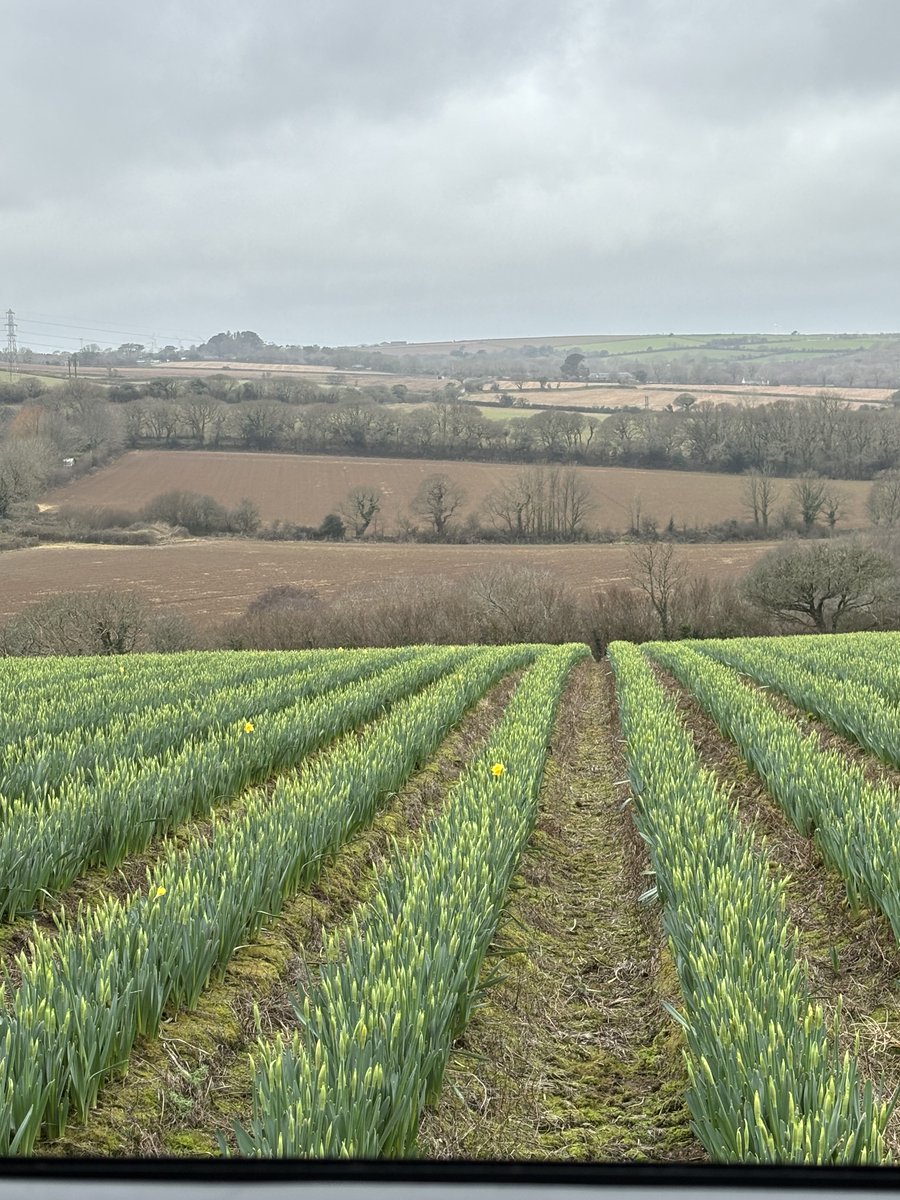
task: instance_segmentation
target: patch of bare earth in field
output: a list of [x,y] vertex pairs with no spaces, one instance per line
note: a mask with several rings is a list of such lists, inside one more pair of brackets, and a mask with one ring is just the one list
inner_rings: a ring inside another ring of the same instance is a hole
[[[506,563],[553,572],[587,599],[606,584],[627,583],[634,569],[627,545],[508,546],[363,543],[269,542],[238,538],[190,539],[154,546],[113,546],[57,544],[6,552],[0,555],[0,617],[15,614],[32,601],[69,590],[135,589],[154,604],[171,605],[206,626],[240,615],[252,599],[269,587],[288,584],[316,590],[325,601],[354,590],[363,604],[369,592],[384,582],[439,575],[459,579]],[[774,543],[720,543],[680,547],[682,558],[691,571],[726,577],[743,574]]]
[[[391,533],[424,479],[436,473],[446,474],[463,488],[467,496],[460,518],[476,511],[491,491],[517,478],[524,465],[438,459],[332,455],[309,455],[203,450],[192,451],[141,450],[129,452],[107,466],[50,492],[41,500],[44,505],[106,506],[136,510],[163,492],[179,488],[210,495],[230,508],[247,496],[255,502],[264,521],[281,520],[316,526],[328,512],[335,511],[353,486],[371,486],[382,494],[381,529]],[[595,503],[585,525],[590,528],[629,529],[634,505],[639,502],[642,519],[654,519],[661,528],[672,518],[678,527],[747,519],[743,477],[725,473],[590,466],[577,468]],[[841,529],[866,524],[865,501],[871,484],[863,481],[837,481],[833,486],[842,498]],[[785,495],[790,480],[780,485]]]

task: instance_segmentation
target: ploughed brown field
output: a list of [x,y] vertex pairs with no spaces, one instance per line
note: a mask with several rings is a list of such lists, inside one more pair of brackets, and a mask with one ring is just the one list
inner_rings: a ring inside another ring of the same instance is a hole
[[[204,625],[241,614],[250,600],[270,586],[289,584],[316,589],[325,600],[358,588],[361,594],[385,580],[440,574],[462,577],[504,562],[552,571],[586,596],[609,582],[627,583],[632,570],[629,549],[624,545],[526,546],[319,543],[313,542],[270,543],[233,538],[193,539],[150,547],[55,545],[6,552],[0,555],[0,616],[11,616],[33,601],[64,591],[111,588],[136,589],[154,602],[177,607]],[[690,570],[715,576],[742,574],[775,543],[729,543],[678,548]]]
[[[379,527],[391,534],[401,513],[405,513],[423,478],[442,472],[462,486],[468,496],[462,517],[478,508],[493,489],[517,476],[524,468],[518,465],[441,460],[320,455],[261,454],[221,451],[159,451],[132,451],[103,469],[60,487],[44,497],[44,507],[100,505],[138,509],[159,494],[177,488],[207,494],[231,508],[246,496],[255,502],[264,521],[281,520],[316,526],[328,512],[335,511],[352,486],[365,485],[381,489],[383,496]],[[588,528],[628,529],[633,502],[639,497],[642,517],[655,519],[662,528],[673,516],[676,524],[693,526],[749,517],[742,501],[743,478],[737,475],[608,467],[578,468],[589,485],[596,505],[586,521]],[[830,485],[844,498],[838,528],[842,530],[867,525],[864,506],[871,484],[863,481],[840,481]],[[789,500],[789,481],[778,480],[779,495],[772,512]]]

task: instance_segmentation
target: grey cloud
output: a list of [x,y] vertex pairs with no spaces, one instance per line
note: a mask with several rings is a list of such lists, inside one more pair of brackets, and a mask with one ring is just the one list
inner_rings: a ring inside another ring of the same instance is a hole
[[0,177],[0,236],[5,264],[3,306],[87,322],[114,317],[128,328],[212,332],[219,327],[254,327],[273,340],[343,341],[657,328],[896,327],[892,279],[900,265],[900,86],[892,58],[900,33],[900,9],[890,0],[694,0],[563,0],[457,0],[453,3],[265,0],[126,5],[105,1],[23,0],[12,8],[12,69],[0,77],[0,102],[17,116]]

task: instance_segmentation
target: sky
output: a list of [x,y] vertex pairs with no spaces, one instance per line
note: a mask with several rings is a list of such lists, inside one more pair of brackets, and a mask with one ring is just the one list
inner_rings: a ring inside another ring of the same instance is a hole
[[7,0],[0,9],[0,103],[5,114],[0,161],[0,310],[15,309],[21,345],[75,349],[85,342],[200,342],[220,330],[253,329],[269,342],[326,345],[619,332],[894,331],[900,329],[900,80],[900,3],[894,0],[284,0]]

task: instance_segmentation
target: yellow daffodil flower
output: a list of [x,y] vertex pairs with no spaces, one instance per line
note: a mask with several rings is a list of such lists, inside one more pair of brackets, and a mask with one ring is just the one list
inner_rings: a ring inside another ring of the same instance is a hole
[[154,898],[158,899],[159,898],[166,894],[166,888],[161,885],[157,887]]
[[246,720],[243,727],[245,733],[252,733],[255,727],[253,722],[249,720]]
[[506,772],[506,768],[504,764],[500,762],[495,763],[491,769],[494,776],[498,778]]

